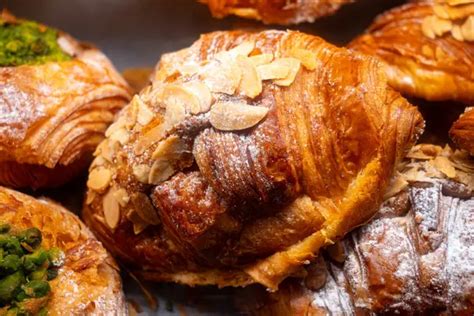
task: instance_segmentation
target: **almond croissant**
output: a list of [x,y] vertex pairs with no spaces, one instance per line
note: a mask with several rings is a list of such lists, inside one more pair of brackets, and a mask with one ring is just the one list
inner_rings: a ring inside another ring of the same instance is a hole
[[391,10],[379,16],[365,34],[357,38],[350,43],[349,47],[369,54],[378,55],[388,66],[389,82],[395,89],[403,94],[423,98],[429,100],[455,100],[469,103],[474,101],[474,50],[474,1],[429,1],[425,3],[412,3]]
[[315,19],[332,14],[338,10],[341,6],[347,3],[353,2],[353,0],[200,0],[200,2],[208,5],[213,17],[222,18],[229,15],[234,15],[245,18],[259,20],[266,24],[280,24],[285,25],[292,24],[296,24],[304,22],[313,22]]
[[79,43],[68,35],[31,21],[19,20],[4,11],[0,16],[0,33],[2,37],[0,44],[0,184],[13,187],[30,187],[34,188],[59,185],[69,180],[76,174],[86,168],[92,158],[92,153],[103,138],[104,131],[113,120],[115,113],[129,101],[130,95],[128,86],[118,74],[110,62],[100,51],[87,45]]
[[149,279],[190,284],[245,285],[256,281],[274,290],[283,278],[296,271],[323,246],[341,237],[354,227],[368,220],[374,213],[396,161],[401,158],[422,130],[423,122],[419,112],[397,93],[388,87],[383,70],[375,59],[333,46],[316,37],[296,32],[268,31],[257,33],[237,31],[206,34],[189,48],[163,56],[156,70],[153,83],[136,96],[106,133],[107,139],[99,146],[89,174],[87,197],[83,214],[86,221],[108,248]]
[[238,304],[251,314],[260,315],[372,315],[378,314],[399,315],[472,315],[474,311],[474,240],[474,161],[464,153],[430,145],[420,145],[408,155],[413,158],[403,164],[390,189],[395,196],[386,199],[374,220],[349,235],[343,242],[329,248],[325,255],[307,268],[307,275],[303,281],[289,280],[283,284],[279,292],[269,295],[257,290],[247,291]]
[[453,141],[458,147],[466,150],[472,155],[474,155],[474,108],[470,107],[469,106],[456,122],[454,122],[450,130],[450,136]]

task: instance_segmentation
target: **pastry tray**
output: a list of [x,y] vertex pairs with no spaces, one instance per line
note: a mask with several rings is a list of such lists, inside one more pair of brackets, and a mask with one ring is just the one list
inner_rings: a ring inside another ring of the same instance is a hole
[[[130,68],[152,67],[163,53],[187,47],[203,33],[218,30],[279,28],[275,26],[265,26],[259,23],[235,18],[229,18],[222,20],[212,19],[206,7],[193,0],[5,0],[0,0],[0,4],[12,11],[15,15],[40,21],[70,33],[79,39],[93,43],[106,53],[120,71]],[[192,288],[171,284],[144,284],[159,303],[156,309],[151,309],[138,285],[127,273],[123,273],[124,289],[128,300],[137,303],[142,311],[139,315],[240,315],[234,304],[235,297],[239,295],[236,289],[219,289],[212,287],[200,287]],[[321,19],[311,24],[304,24],[289,28],[320,36],[337,45],[343,45],[365,30],[378,13],[406,2],[401,0],[357,0],[356,3],[345,6],[333,16]],[[36,196],[46,196],[59,202],[79,215],[85,187],[85,176],[59,189],[27,192]]]

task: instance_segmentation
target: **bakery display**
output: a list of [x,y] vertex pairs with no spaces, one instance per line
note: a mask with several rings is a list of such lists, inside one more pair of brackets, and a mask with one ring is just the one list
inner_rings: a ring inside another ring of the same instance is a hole
[[56,186],[61,185],[86,169],[92,158],[92,153],[103,138],[104,131],[113,120],[115,114],[131,99],[129,87],[116,71],[108,59],[97,49],[87,44],[80,43],[65,33],[32,21],[19,19],[2,10],[0,19],[0,184],[7,186],[21,188],[31,187],[35,188]]
[[473,242],[474,221],[472,211],[474,207],[474,160],[464,152],[454,151],[449,148],[423,144],[413,148],[393,179],[388,195],[375,218],[369,223],[350,234],[343,242],[333,246],[309,266],[304,280],[290,279],[282,285],[279,292],[270,294],[252,292],[242,297],[240,304],[248,313],[256,315],[329,315],[355,314],[360,315],[396,314],[407,315],[472,315],[474,311],[474,273]]
[[377,17],[366,33],[353,40],[349,45],[353,49],[378,56],[388,65],[388,73],[390,84],[398,91],[406,95],[417,97],[433,101],[446,100],[454,100],[469,103],[474,102],[474,74],[472,70],[474,66],[474,1],[421,1],[404,5],[384,13]]
[[320,38],[298,32],[270,30],[258,33],[239,31],[217,32],[204,35],[189,48],[163,56],[155,71],[152,84],[135,97],[106,133],[107,139],[99,145],[89,173],[87,196],[82,214],[86,222],[111,252],[128,264],[136,274],[151,280],[177,282],[192,285],[242,286],[257,282],[275,290],[284,278],[296,272],[324,246],[333,242],[374,215],[395,165],[416,140],[423,127],[423,121],[416,109],[388,86],[383,67],[373,58],[330,45]]
[[465,112],[460,116],[458,120],[454,122],[450,130],[450,136],[453,141],[458,147],[466,150],[472,155],[474,155],[474,108],[468,107]]
[[353,0],[290,0],[288,1],[274,0],[198,0],[208,6],[213,16],[218,18],[222,18],[232,14],[243,18],[259,20],[266,24],[281,24],[283,25],[296,24],[304,22],[311,22],[320,17],[330,15],[337,11],[342,5],[353,2]]
[[15,191],[0,187],[0,314],[6,315],[127,315],[128,311],[123,294],[117,265],[100,243],[77,217],[52,201],[44,199],[36,199]]

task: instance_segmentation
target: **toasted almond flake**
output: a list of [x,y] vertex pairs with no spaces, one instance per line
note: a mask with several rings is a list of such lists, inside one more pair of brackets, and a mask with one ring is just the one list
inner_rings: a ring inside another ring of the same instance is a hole
[[452,23],[450,20],[444,19],[439,18],[435,16],[433,20],[432,28],[436,36],[441,36],[450,31],[451,31],[452,27]]
[[317,61],[316,54],[309,50],[305,49],[297,48],[295,48],[291,50],[290,55],[295,58],[301,61],[302,65],[307,69],[311,71],[316,69],[317,65]]
[[269,64],[262,65],[257,67],[257,71],[261,80],[265,80],[280,79],[286,78],[289,74],[290,73],[290,69],[286,64],[281,62],[281,59],[277,59],[275,60]]
[[458,25],[454,25],[451,31],[453,38],[459,41],[464,41],[464,38],[461,31],[461,27]]
[[118,202],[114,196],[114,191],[112,187],[103,198],[103,206],[104,218],[106,223],[111,229],[115,229],[117,226],[119,222],[120,218],[120,207]]
[[255,47],[255,43],[250,41],[244,41],[242,43],[226,52],[222,53],[227,53],[231,58],[235,58],[240,55],[241,56],[247,56],[253,51]]
[[[164,121],[162,125],[163,125],[164,131],[167,131],[171,129],[175,126],[182,122],[186,117],[186,111],[184,105],[180,104],[176,103],[178,104],[167,106],[164,117]],[[157,141],[160,139],[156,139],[153,141]]]
[[86,205],[90,205],[95,199],[97,196],[96,192],[92,190],[88,190],[86,194],[86,202],[85,200]]
[[97,156],[93,161],[89,169],[90,170],[95,169],[95,168],[103,166],[106,162],[106,158],[105,160],[102,156]]
[[165,157],[173,159],[179,156],[183,153],[189,151],[184,142],[179,137],[175,135],[171,135],[159,143],[152,155],[152,159],[157,159],[161,157]]
[[439,156],[435,158],[436,159],[430,161],[430,162],[433,166],[444,174],[449,178],[455,178],[456,176],[456,171],[453,165],[448,158],[441,156]]
[[150,172],[150,168],[149,166],[144,164],[140,164],[140,165],[133,166],[133,170],[132,171],[136,179],[142,183],[148,183],[148,176]]
[[130,199],[130,198],[127,192],[124,188],[119,188],[121,189],[116,189],[113,194],[115,198],[121,207],[125,207],[129,201]]
[[182,84],[170,84],[165,87],[163,91],[163,101],[166,105],[167,111],[170,106],[175,113],[176,111],[181,112],[181,109],[184,109],[184,114],[185,112],[192,113],[198,113],[200,109],[200,101],[197,95],[193,93]]
[[[164,137],[166,131],[166,127],[165,124],[160,124],[143,133],[143,134],[139,139],[135,146],[134,152],[137,156],[142,154],[149,148],[154,144],[159,141]],[[167,115],[171,116],[171,112]]]
[[469,16],[466,20],[462,25],[461,28],[461,32],[464,39],[468,41],[474,41],[474,16]]
[[148,181],[149,183],[157,185],[169,179],[176,171],[168,158],[159,158],[154,161],[154,162],[150,170]]
[[187,76],[191,76],[195,74],[199,71],[199,65],[195,63],[188,63],[186,64],[180,65],[178,66],[178,70],[182,75]]
[[253,127],[261,121],[268,113],[268,108],[257,106],[251,106],[244,102],[238,102],[226,101],[224,102],[218,102],[213,105],[210,112],[210,124],[217,129],[225,131],[230,131],[241,130]]
[[425,17],[422,23],[422,33],[427,37],[431,39],[435,39],[436,36],[434,31],[433,28],[433,20],[437,17],[433,16],[427,16],[429,17]]
[[161,222],[156,210],[153,206],[148,196],[141,192],[137,192],[132,194],[131,199],[131,203],[133,204],[133,208],[143,220],[147,223],[151,225],[157,225]]
[[384,195],[384,200],[394,196],[403,190],[408,186],[408,183],[406,178],[405,175],[397,171],[394,176],[391,180],[389,187],[387,191]]
[[118,129],[111,134],[109,138],[110,141],[116,141],[120,143],[121,145],[125,145],[128,141],[129,139],[129,135],[128,131],[124,128],[119,128],[121,129]]
[[145,228],[149,226],[149,224],[144,221],[134,209],[130,209],[126,216],[133,224],[133,226],[134,234],[137,235],[141,233]]
[[207,86],[203,83],[199,81],[191,81],[184,84],[185,89],[191,93],[197,98],[198,102],[194,107],[189,107],[185,110],[193,114],[197,114],[209,111],[213,98],[211,92]]
[[283,79],[276,80],[272,81],[277,85],[282,86],[287,86],[291,85],[294,81],[299,70],[301,65],[301,63],[298,59],[289,57],[287,58],[281,58],[281,62],[282,64],[286,64],[288,66],[290,70],[288,76]]
[[437,17],[444,19],[448,19],[450,18],[449,13],[444,5],[434,5],[433,7],[433,11]]
[[239,87],[239,92],[244,95],[250,98],[254,98],[259,95],[262,91],[262,83],[260,78],[255,67],[250,61],[248,57],[238,56],[237,58],[237,62],[241,70],[242,75]]
[[134,127],[136,123],[138,110],[139,104],[139,98],[137,94],[132,100],[129,107],[126,108],[126,118],[125,127],[129,130],[130,130]]
[[474,1],[472,0],[448,0],[446,1],[449,5],[454,6],[462,5],[466,4],[470,4],[474,3]]
[[101,167],[94,169],[90,172],[89,177],[87,182],[87,186],[91,189],[98,191],[101,191],[108,187],[110,183],[112,175],[112,173],[109,169]]
[[139,96],[135,96],[134,99],[138,100],[136,101],[138,105],[137,110],[137,117],[136,119],[139,124],[143,126],[148,124],[148,123],[152,121],[154,114],[152,110],[143,102]]
[[266,53],[264,54],[260,54],[248,57],[250,61],[255,67],[266,64],[271,63],[274,57],[273,54]]
[[220,62],[214,61],[205,66],[203,71],[201,75],[203,81],[212,92],[217,93],[223,93],[233,95],[238,87],[241,79],[241,73],[240,69],[236,64],[234,59],[229,58],[223,61],[224,57]]
[[105,137],[109,137],[118,130],[123,128],[126,127],[126,119],[124,116],[120,116],[114,123],[109,126],[105,133]]

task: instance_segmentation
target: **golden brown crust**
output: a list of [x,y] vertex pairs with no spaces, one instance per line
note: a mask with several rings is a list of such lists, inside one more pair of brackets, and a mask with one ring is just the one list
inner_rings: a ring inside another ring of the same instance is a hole
[[66,258],[64,266],[60,268],[58,277],[51,282],[52,295],[47,307],[50,315],[124,315],[128,314],[122,289],[117,265],[100,243],[77,217],[52,201],[43,199],[36,199],[15,191],[0,187],[0,222],[9,224],[20,229],[36,227],[42,231],[45,248],[58,247],[64,251]]
[[[83,213],[86,221],[113,252],[152,279],[197,284],[242,285],[259,282],[274,290],[284,277],[295,272],[323,246],[339,238],[371,217],[394,166],[420,133],[423,123],[418,111],[387,85],[383,70],[375,59],[332,46],[319,38],[296,32],[267,31],[259,33],[235,32],[208,33],[189,48],[163,57],[156,70],[153,84],[136,97],[107,132],[108,138],[100,145],[89,175],[89,190]],[[189,110],[180,107],[183,99]]]
[[256,1],[248,0],[199,0],[203,3],[208,5],[213,17],[222,18],[229,15],[234,15],[245,18],[259,20],[266,24],[280,24],[285,25],[292,24],[296,24],[304,22],[313,22],[315,19],[332,14],[338,10],[341,6],[347,3],[353,2],[353,0],[305,0],[301,1],[293,0],[288,1],[278,0],[260,0]]
[[[0,170],[5,172],[0,172],[0,184],[15,187],[33,187],[54,186],[64,183],[83,169],[96,146],[103,138],[103,134],[108,125],[113,121],[115,113],[119,111],[130,98],[129,87],[116,71],[108,59],[97,49],[81,44],[66,34],[61,33],[58,42],[67,52],[73,56],[73,60],[62,62],[50,62],[39,65],[27,65],[0,68],[0,111],[4,114],[0,118]],[[60,175],[55,171],[64,171]]]
[[474,155],[474,108],[467,108],[464,114],[462,114],[456,122],[454,122],[450,130],[450,137],[458,147],[466,150],[472,155]]
[[[413,157],[400,165],[399,176],[409,180],[402,188],[394,182],[394,195],[385,201],[375,218],[371,222],[350,234],[337,248],[331,248],[308,268],[304,281],[294,279],[286,281],[278,293],[248,292],[246,296],[238,295],[238,304],[251,315],[371,315],[387,314],[416,315],[470,315],[474,312],[473,257],[466,254],[473,252],[472,236],[474,221],[471,214],[474,207],[474,161],[464,153],[431,145],[419,145],[408,155]],[[449,177],[440,161],[448,161],[455,173]]]
[[474,1],[469,4],[451,6],[447,4],[436,4],[428,2],[412,3],[391,10],[379,16],[365,34],[352,41],[348,47],[380,57],[388,66],[389,83],[397,90],[404,94],[431,100],[456,100],[464,102],[472,102],[474,98],[474,74],[472,70],[474,66],[474,43],[471,37],[474,33],[473,17]]

